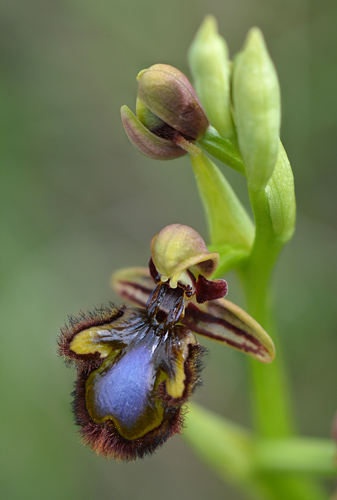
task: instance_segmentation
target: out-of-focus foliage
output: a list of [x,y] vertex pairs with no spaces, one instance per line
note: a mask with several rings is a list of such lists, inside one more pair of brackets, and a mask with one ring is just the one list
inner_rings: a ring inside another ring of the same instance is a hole
[[[187,49],[204,15],[213,12],[233,54],[239,50],[248,29],[255,24],[262,29],[280,78],[282,97],[282,135],[295,175],[299,218],[296,236],[284,252],[275,275],[275,288],[279,325],[292,376],[301,431],[314,436],[328,437],[336,402],[335,385],[337,340],[335,302],[337,235],[335,221],[337,102],[335,87],[337,76],[334,36],[337,13],[337,4],[329,1],[251,0],[206,1],[136,2],[66,0],[62,2],[5,0],[0,7],[0,75],[1,129],[0,133],[1,329],[0,497],[10,500],[107,499],[202,498],[223,499],[225,492],[220,480],[201,465],[180,437],[172,439],[157,455],[135,464],[122,465],[99,458],[78,443],[70,411],[70,395],[74,375],[55,354],[58,329],[68,314],[116,299],[109,287],[109,273],[120,267],[148,264],[150,238],[166,225],[177,222],[191,225],[206,237],[206,227],[189,161],[183,158],[165,165],[142,157],[129,145],[119,118],[119,106],[136,96],[138,71],[158,62],[172,64],[188,74]],[[244,360],[233,351],[209,344],[211,361],[204,375],[204,385],[194,400],[241,423],[249,423]],[[244,179],[228,169],[226,176],[242,198],[246,197]],[[238,287],[229,274],[229,300],[241,301]],[[227,494],[234,500],[242,498],[232,491]]]

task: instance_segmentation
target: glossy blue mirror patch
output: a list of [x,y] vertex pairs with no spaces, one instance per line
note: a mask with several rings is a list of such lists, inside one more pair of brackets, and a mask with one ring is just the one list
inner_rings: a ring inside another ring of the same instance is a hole
[[150,430],[152,430],[162,417],[163,411],[153,399],[153,392],[156,379],[156,368],[153,362],[153,349],[144,340],[118,357],[114,363],[92,373],[89,378],[86,385],[86,394],[88,410],[94,421],[101,422],[110,418],[115,424],[122,436],[128,439],[135,439],[140,437]]

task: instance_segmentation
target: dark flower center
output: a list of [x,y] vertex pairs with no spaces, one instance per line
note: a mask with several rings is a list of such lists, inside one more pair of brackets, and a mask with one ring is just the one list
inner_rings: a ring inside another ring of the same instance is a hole
[[175,288],[171,288],[168,283],[160,283],[152,293],[148,301],[147,306],[148,316],[150,320],[154,325],[161,324],[165,327],[171,326],[179,321],[184,312],[184,304],[185,298],[184,289],[179,287]]

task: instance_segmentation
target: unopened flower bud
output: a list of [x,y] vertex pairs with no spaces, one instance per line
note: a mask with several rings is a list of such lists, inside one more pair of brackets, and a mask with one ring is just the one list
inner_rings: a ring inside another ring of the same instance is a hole
[[262,34],[259,29],[253,28],[249,33],[243,51],[237,57],[234,63],[233,76],[233,93],[234,113],[240,150],[246,166],[248,185],[252,191],[258,191],[264,189],[273,172],[276,163],[279,147],[279,136],[281,115],[280,104],[280,91],[276,71],[268,53]]
[[193,142],[201,138],[210,124],[202,108],[193,88],[187,78],[178,70],[168,65],[156,64],[138,74],[137,78],[139,85],[137,100],[137,118],[126,106],[122,106],[122,120],[129,139],[142,153],[156,159],[170,159],[182,156],[188,152],[194,156],[201,152]]
[[147,69],[140,72],[137,77],[139,83],[138,94],[138,100],[154,114],[173,129],[179,132],[188,139],[193,140],[199,139],[205,132],[208,127],[209,123],[193,88],[186,76],[177,69],[171,66],[163,64],[156,64]]
[[189,60],[193,77],[195,88],[210,121],[222,137],[229,138],[233,136],[234,132],[231,111],[230,83],[231,75],[231,64],[229,60],[227,44],[223,37],[219,36],[216,18],[212,16],[207,16],[198,31],[189,51]]

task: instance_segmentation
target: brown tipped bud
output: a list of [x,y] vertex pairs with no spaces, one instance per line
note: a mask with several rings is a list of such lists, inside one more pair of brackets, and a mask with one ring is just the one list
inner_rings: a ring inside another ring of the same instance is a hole
[[178,69],[162,64],[157,64],[139,73],[137,77],[139,85],[136,109],[136,116],[124,105],[121,110],[123,125],[130,140],[139,151],[151,158],[165,160],[177,158],[189,153],[193,156],[200,155],[200,150],[194,142],[203,136],[210,124],[202,108],[193,88],[187,78]]
[[163,64],[156,64],[147,69],[140,72],[137,77],[139,84],[138,93],[137,116],[144,125],[157,135],[167,138],[169,131],[165,129],[165,125],[174,132],[178,132],[184,136],[187,140],[197,140],[204,134],[209,125],[209,122],[192,86],[186,76],[177,69],[171,66]]

